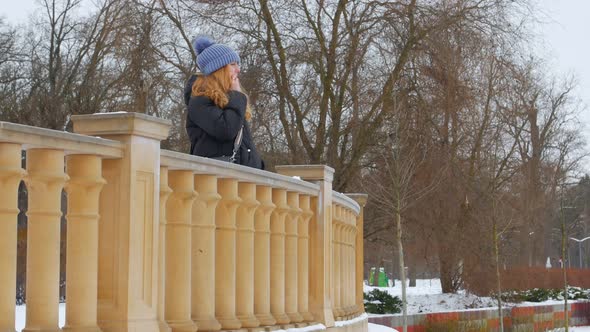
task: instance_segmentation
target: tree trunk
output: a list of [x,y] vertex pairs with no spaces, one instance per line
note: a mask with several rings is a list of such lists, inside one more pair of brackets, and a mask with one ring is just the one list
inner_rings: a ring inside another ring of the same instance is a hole
[[565,218],[563,210],[563,203],[562,201],[561,212],[561,255],[562,257],[561,262],[561,267],[563,272],[564,292],[564,322],[565,332],[569,332],[568,301],[568,286],[567,282],[566,253],[567,237],[565,223]]
[[396,203],[397,206],[395,214],[396,222],[396,240],[398,248],[399,265],[402,295],[402,304],[403,326],[403,332],[407,332],[407,311],[406,288],[406,276],[404,263],[404,259],[402,237],[402,232],[401,217],[400,213],[401,203],[398,195]]
[[500,332],[504,331],[503,317],[502,304],[502,297],[501,299],[502,291],[500,273],[499,250],[499,243],[498,238],[497,227],[495,218],[493,218],[493,231],[492,229],[493,237],[494,259],[496,272],[497,292],[497,299],[499,319],[500,328]]
[[457,263],[451,248],[445,248],[439,252],[440,277],[442,292],[445,293],[452,293],[456,292],[456,284],[454,281],[455,275],[455,271],[457,267]]
[[409,287],[416,287],[416,268],[414,264],[410,264],[409,267],[408,272],[410,281],[409,282]]

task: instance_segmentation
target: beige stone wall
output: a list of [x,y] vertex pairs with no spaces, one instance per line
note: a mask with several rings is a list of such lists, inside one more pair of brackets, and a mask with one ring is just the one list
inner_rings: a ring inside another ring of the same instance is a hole
[[[16,275],[17,184],[24,179],[28,189],[27,312],[26,331],[57,331],[61,190],[68,192],[66,288],[66,331],[206,331],[249,329],[253,331],[304,326],[320,323],[334,331],[366,331],[366,320],[340,327],[338,321],[347,321],[362,314],[362,211],[367,195],[343,195],[332,190],[333,168],[319,165],[277,167],[278,174],[160,149],[160,141],[167,137],[170,124],[166,121],[136,113],[114,113],[72,117],[76,134],[65,133],[0,122],[0,217],[0,294],[0,331],[14,331],[14,282]],[[27,168],[21,169],[21,151],[27,151]]]

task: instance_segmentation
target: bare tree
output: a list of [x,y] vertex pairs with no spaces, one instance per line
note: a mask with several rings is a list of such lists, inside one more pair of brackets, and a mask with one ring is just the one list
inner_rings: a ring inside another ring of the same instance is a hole
[[411,113],[406,111],[405,107],[399,107],[396,112],[396,116],[388,127],[390,131],[385,133],[387,137],[382,147],[381,154],[374,162],[378,165],[373,175],[369,178],[365,189],[372,192],[371,198],[376,208],[388,219],[387,224],[392,224],[395,231],[394,241],[397,247],[402,296],[403,330],[407,332],[407,310],[405,262],[403,239],[403,217],[409,207],[418,203],[439,184],[435,180],[427,186],[423,187],[414,186],[414,175],[426,160],[428,153],[428,147],[422,145],[413,134],[419,130],[413,126]]

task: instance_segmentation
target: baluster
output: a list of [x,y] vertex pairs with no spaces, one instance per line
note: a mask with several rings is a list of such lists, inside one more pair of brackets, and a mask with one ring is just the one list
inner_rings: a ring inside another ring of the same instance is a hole
[[350,284],[353,268],[352,270],[353,265],[351,261],[351,250],[350,235],[352,230],[350,223],[350,210],[346,208],[344,212],[345,228],[345,235],[344,256],[345,264],[346,268],[344,276],[344,287],[345,291],[343,295],[343,308],[346,316],[349,317],[352,315],[350,295],[354,293],[353,289]]
[[276,321],[270,312],[270,222],[271,214],[275,207],[272,201],[272,188],[265,186],[257,186],[256,193],[256,198],[260,205],[255,212],[254,257],[254,308],[256,316],[262,326],[268,326],[276,324]]
[[289,210],[286,216],[285,221],[286,238],[285,239],[285,311],[290,319],[291,323],[299,323],[303,321],[303,317],[298,312],[298,284],[297,280],[298,274],[297,270],[298,254],[297,246],[298,242],[298,220],[301,213],[299,206],[299,194],[295,192],[287,192],[287,203]]
[[6,143],[0,143],[0,189],[0,232],[0,294],[4,294],[0,298],[0,331],[14,331],[15,325],[15,310],[17,263],[17,217],[19,212],[18,207],[18,188],[21,180],[25,173],[21,166],[21,146],[18,144]]
[[342,289],[341,296],[341,306],[344,318],[348,320],[348,306],[347,299],[349,291],[347,287],[349,271],[348,250],[349,250],[348,243],[348,235],[349,227],[344,218],[344,222],[342,225],[343,237],[341,262],[342,260],[343,272],[341,278]]
[[350,216],[351,228],[350,239],[349,237],[350,248],[349,261],[350,261],[349,290],[349,302],[351,315],[356,315],[358,310],[355,299],[356,293],[355,287],[356,275],[356,261],[355,257],[356,241],[356,234],[357,230],[356,225],[356,218],[355,214],[351,210]]
[[27,169],[28,175],[26,179],[29,203],[28,207],[27,254],[26,303],[26,323],[24,331],[53,331],[58,330],[59,284],[60,246],[61,193],[67,178],[64,172],[64,152],[59,150],[41,149],[32,149],[27,151]]
[[238,319],[242,322],[242,327],[247,328],[257,327],[261,324],[254,315],[254,216],[256,209],[260,204],[256,199],[256,185],[252,183],[239,183],[238,187],[239,195],[242,201],[237,211],[239,216],[237,223],[237,258],[236,311]]
[[286,202],[286,191],[282,189],[272,189],[272,196],[273,202],[276,206],[271,215],[271,249],[270,253],[271,273],[272,277],[270,282],[271,292],[270,305],[271,303],[271,312],[278,324],[286,324],[291,321],[285,312],[285,218],[289,208]]
[[354,221],[355,220],[353,212],[354,211],[348,210],[348,216],[347,221],[349,230],[347,238],[347,252],[348,250],[347,259],[347,264],[348,268],[347,275],[347,314],[350,316],[354,315],[355,311],[354,298],[355,291],[354,284],[355,265],[354,256],[354,234],[355,230]]
[[236,317],[236,211],[241,201],[238,195],[238,181],[233,179],[218,179],[218,189],[221,199],[216,210],[216,227],[215,252],[216,256],[215,265],[215,273],[216,277],[215,290],[215,310],[217,318],[223,329],[240,329],[241,323]]
[[73,331],[100,331],[97,324],[98,251],[98,227],[99,217],[98,212],[100,191],[106,182],[102,177],[102,160],[99,156],[87,155],[72,155],[67,157],[67,171],[70,178],[66,186],[68,197],[67,232],[66,282],[66,320],[64,330]]
[[342,264],[341,258],[342,248],[342,227],[340,218],[341,216],[341,207],[335,204],[334,203],[332,208],[333,212],[333,239],[334,247],[333,251],[334,281],[333,288],[334,314],[337,320],[341,320],[343,315],[341,299],[342,285],[341,286]]
[[343,214],[342,218],[343,222],[343,235],[342,258],[343,271],[342,280],[342,308],[344,316],[348,317],[351,314],[349,306],[349,295],[351,291],[349,284],[351,270],[350,267],[351,267],[349,258],[350,256],[350,247],[349,238],[350,228],[348,216],[349,216],[349,210],[344,208],[343,209]]
[[345,208],[339,205],[339,210],[340,238],[340,312],[344,321],[346,318],[346,312],[345,308],[346,304],[346,278],[347,270],[346,253],[347,249],[346,238],[347,228],[345,216]]
[[217,178],[213,175],[195,175],[194,180],[198,196],[194,204],[192,212],[192,292],[192,318],[197,325],[199,330],[210,331],[216,331],[221,329],[221,325],[215,317],[215,211],[221,197],[217,191]]
[[166,213],[167,217],[166,230],[166,274],[165,287],[166,291],[165,302],[165,318],[172,331],[196,331],[197,327],[191,319],[191,298],[190,294],[191,280],[191,235],[190,231],[192,205],[197,195],[194,189],[194,179],[191,171],[170,171],[168,180],[172,192],[167,203]]
[[363,211],[365,204],[366,206],[368,196],[365,194],[346,194],[360,205],[360,214],[354,219],[356,230],[354,241],[355,244],[354,249],[355,271],[354,287],[355,291],[355,312],[359,314],[364,312],[363,287],[364,274],[363,276],[364,268],[363,254],[364,249],[363,244]]
[[350,309],[350,296],[353,288],[350,287],[350,275],[352,271],[353,266],[350,261],[350,234],[351,230],[350,225],[350,210],[345,208],[344,213],[344,243],[343,247],[344,253],[344,261],[345,271],[343,277],[344,291],[342,294],[342,307],[346,316],[349,316],[353,313]]
[[159,212],[158,239],[159,243],[158,248],[158,298],[157,313],[159,328],[159,332],[167,332],[171,330],[165,320],[165,277],[166,273],[165,269],[166,241],[166,210],[167,201],[172,191],[168,184],[168,167],[160,167],[160,179]]
[[335,300],[336,275],[337,274],[336,267],[336,261],[335,257],[337,249],[336,239],[337,235],[337,229],[335,205],[332,203],[331,208],[332,213],[331,214],[330,222],[332,230],[331,241],[331,270],[331,286],[329,289],[330,298],[334,320],[337,321],[338,319],[337,308]]
[[313,316],[309,311],[309,224],[313,215],[310,204],[310,196],[304,195],[300,195],[300,207],[302,211],[298,225],[298,253],[297,257],[298,273],[298,310],[305,322],[310,322],[314,320]]
[[347,271],[346,260],[346,226],[344,218],[344,210],[341,206],[340,238],[340,311],[342,318],[340,319],[345,320],[346,318],[346,309],[345,311],[346,303],[346,275]]
[[352,232],[350,240],[350,265],[352,268],[351,275],[352,275],[350,283],[350,303],[352,310],[353,315],[357,315],[359,309],[356,304],[356,283],[359,282],[363,285],[363,280],[358,281],[356,273],[356,259],[355,255],[357,247],[356,240],[358,230],[356,226],[356,218],[358,217],[353,214],[351,217],[352,227]]

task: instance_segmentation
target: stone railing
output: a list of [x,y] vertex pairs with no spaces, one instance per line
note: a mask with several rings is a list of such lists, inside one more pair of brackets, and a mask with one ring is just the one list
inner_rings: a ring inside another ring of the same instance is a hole
[[[335,320],[356,321],[346,329],[366,331],[367,320],[357,320],[364,312],[362,294],[362,209],[366,201],[366,194],[343,195],[332,190],[332,169],[323,165],[277,166],[278,174],[160,149],[160,141],[168,136],[169,121],[134,113],[109,113],[72,117],[75,134],[0,122],[0,331],[14,331],[16,263],[17,194],[20,181],[25,180],[28,197],[26,308],[26,331],[58,331],[61,194],[64,187],[67,193],[66,320],[64,330],[83,331],[207,331],[249,329],[255,331],[305,326],[320,323],[329,328],[336,326]],[[26,169],[22,168],[22,151],[26,151]]]

